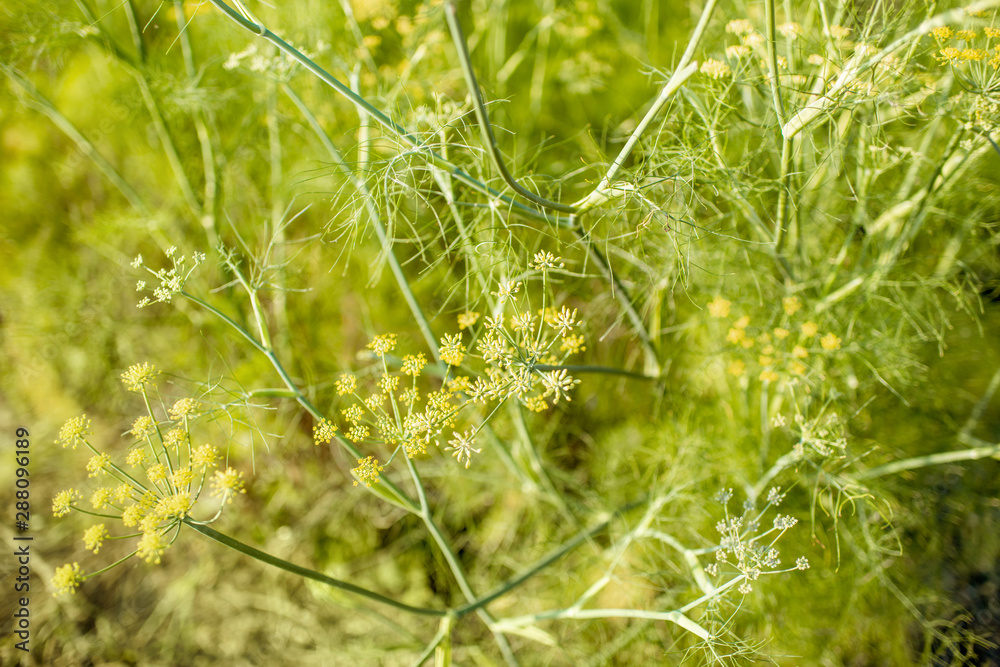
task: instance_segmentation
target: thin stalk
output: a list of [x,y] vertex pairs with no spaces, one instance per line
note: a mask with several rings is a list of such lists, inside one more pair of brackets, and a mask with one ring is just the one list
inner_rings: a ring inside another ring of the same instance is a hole
[[628,291],[611,269],[609,264],[603,254],[591,243],[587,242],[582,233],[576,230],[577,237],[586,243],[589,254],[605,278],[611,285],[613,294],[623,307],[628,318],[639,336],[645,355],[647,372],[652,371],[653,375],[658,377],[660,373],[660,367],[657,353],[653,345],[652,340],[641,317],[634,307]]
[[419,667],[425,663],[431,656],[435,654],[438,647],[452,629],[449,623],[446,627],[445,621],[450,617],[445,616],[440,623],[438,631],[428,644],[425,649],[413,663],[413,667]]
[[413,481],[419,503],[419,510],[418,515],[424,522],[440,549],[463,593],[468,599],[473,600],[476,596],[472,589],[465,572],[456,555],[436,524],[431,515],[429,506],[421,478],[411,458],[407,456],[404,457]]
[[321,573],[289,562],[248,545],[209,527],[185,518],[184,523],[205,536],[254,559],[307,579],[318,582],[415,615],[438,617],[445,617],[449,615],[448,611],[416,607],[404,604],[393,599],[344,581],[333,578]]
[[[406,455],[405,459],[415,487],[420,506],[418,514],[424,523],[448,564],[451,571],[463,594],[469,602],[475,601],[477,597],[469,582],[466,574],[453,549],[432,517],[421,477],[411,459]],[[496,622],[486,609],[480,608],[475,611],[493,634],[496,642],[508,663],[516,664],[516,660],[506,638],[494,628]]]
[[[363,182],[367,175],[369,169],[371,157],[371,121],[370,117],[358,108],[358,114],[360,122],[359,134],[357,150],[357,171],[359,175],[356,180]],[[360,80],[358,68],[355,68],[350,75],[350,87],[360,96]]]
[[[498,627],[503,630],[513,630],[532,625],[542,620],[553,620],[572,619],[576,620],[618,618],[633,618],[649,620],[659,620],[673,623],[703,639],[708,640],[712,638],[711,632],[688,617],[681,611],[676,610],[664,612],[650,611],[635,609],[557,609],[515,618],[503,619],[498,623]],[[738,579],[742,580],[742,574]]]
[[76,127],[73,123],[56,108],[54,104],[38,91],[30,81],[5,65],[0,65],[2,70],[11,81],[25,93],[24,104],[44,115],[76,144],[77,148],[93,162],[107,179],[113,184],[137,212],[143,216],[148,216],[150,211],[140,196],[129,184],[121,174]]
[[577,535],[554,550],[514,578],[507,581],[474,601],[455,609],[454,613],[459,617],[483,607],[498,598],[503,596],[560,559],[578,546],[606,529],[611,524],[612,516],[591,528],[581,531]]
[[963,425],[960,431],[960,436],[967,435],[977,426],[982,416],[997,390],[1000,389],[1000,369],[999,367],[992,377],[990,382],[985,392],[971,412],[969,417]]
[[257,289],[250,285],[250,284],[234,262],[227,262],[228,266],[249,296],[254,317],[258,328],[259,340],[263,348],[267,351],[273,350],[273,345],[265,317],[264,318],[263,308],[257,293]]
[[[290,331],[287,309],[287,293],[284,288],[286,276],[285,270],[287,254],[285,213],[286,209],[281,130],[278,114],[278,100],[277,83],[269,80],[266,93],[267,99],[266,125],[268,138],[270,173],[271,237],[268,241],[268,255],[273,248],[273,256],[268,260],[270,265],[278,267],[276,274],[277,284],[271,300],[272,310],[274,314],[277,343],[283,351],[287,352],[290,348],[290,339],[286,332]],[[256,289],[252,295],[256,299]]]
[[383,250],[391,271],[435,361],[440,363],[438,342],[424,313],[410,287],[409,282],[393,250],[386,229],[371,192],[364,180],[353,172],[320,125],[318,121],[298,95],[286,84],[282,84],[282,89],[300,111],[341,172],[363,196],[367,213]]
[[594,190],[581,200],[572,204],[579,214],[606,201],[608,197],[607,189],[619,172],[641,138],[658,114],[673,95],[698,68],[698,63],[692,59],[718,0],[708,0],[684,52],[673,73],[648,111],[629,138],[622,150],[613,162],[607,173]]
[[[131,1],[124,3],[125,11],[138,54],[138,66],[127,68],[135,78],[170,167],[184,199],[193,216],[200,221],[202,210],[182,164],[170,131],[157,102],[149,87],[149,83],[143,70],[145,49],[140,26],[133,4]],[[124,61],[126,65],[130,62]]]
[[[534,475],[536,483],[540,483],[540,488],[544,490],[549,498],[570,521],[579,525],[574,515],[570,512],[565,500],[559,493],[548,474],[526,424],[522,407],[518,401],[509,401],[508,406],[508,411],[511,415],[519,441],[522,443],[527,453],[529,472]],[[519,455],[516,459],[522,459]]]
[[769,82],[773,107],[780,126],[785,126],[785,113],[783,101],[780,90],[780,83],[778,77],[778,67],[776,43],[776,22],[774,0],[765,0],[765,13]]
[[572,214],[576,211],[573,206],[563,204],[538,196],[520,185],[506,167],[498,146],[485,106],[480,88],[472,66],[466,39],[457,16],[457,8],[453,0],[448,0],[445,5],[445,15],[459,58],[460,63],[471,97],[484,142],[499,173],[508,186],[518,194],[538,206]]
[[775,220],[775,247],[777,253],[781,253],[786,236],[787,215],[790,180],[791,148],[792,140],[783,137],[782,144],[780,174],[778,185],[778,199]]
[[439,634],[442,636],[435,650],[435,667],[451,667],[452,661],[452,648],[451,633],[455,618],[451,614],[441,619],[439,626]]
[[424,145],[419,139],[334,77],[325,70],[274,33],[256,19],[249,19],[222,0],[208,0],[217,8],[238,25],[278,47],[284,53],[302,65],[326,84],[345,97],[403,143],[425,158],[429,164],[448,172],[457,179],[480,193],[503,202],[519,213],[531,219],[572,227],[576,221],[566,217],[555,217],[540,210],[523,204],[475,179],[463,170]]
[[985,458],[1000,456],[1000,443],[970,449],[938,453],[901,460],[878,466],[857,474],[856,479],[863,480],[876,478],[908,470],[954,462],[979,460]]
[[[217,178],[214,151],[204,110],[199,106],[192,115],[202,155],[204,182],[201,223],[207,237],[209,247],[216,247],[219,242],[216,226],[215,208],[217,200]],[[186,73],[191,86],[197,85],[198,75],[194,63],[193,50],[187,26],[183,0],[174,0],[175,19],[177,23],[178,33]]]

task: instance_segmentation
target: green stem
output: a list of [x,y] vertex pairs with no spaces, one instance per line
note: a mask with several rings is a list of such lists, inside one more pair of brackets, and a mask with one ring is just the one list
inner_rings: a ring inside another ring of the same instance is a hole
[[782,250],[786,236],[788,199],[790,183],[791,144],[792,139],[782,138],[782,144],[780,174],[778,185],[778,198],[774,232],[776,252],[780,254]]
[[523,444],[527,457],[527,465],[524,464],[522,455],[516,456],[520,467],[526,467],[524,474],[532,477],[536,486],[543,490],[550,501],[566,516],[569,521],[578,525],[576,518],[570,511],[565,500],[559,493],[548,474],[526,424],[522,407],[518,400],[506,401],[519,441]]
[[780,126],[785,126],[785,112],[780,90],[780,83],[778,77],[778,67],[776,41],[776,22],[774,0],[765,0],[766,28],[767,50],[770,88],[774,110]]
[[138,194],[128,183],[120,173],[75,126],[72,122],[57,109],[53,103],[40,93],[31,82],[6,65],[0,65],[0,68],[9,79],[26,94],[25,104],[44,115],[75,143],[78,149],[85,155],[90,158],[102,173],[119,191],[141,216],[149,216],[149,209]]
[[974,428],[978,425],[985,411],[997,390],[1000,389],[1000,367],[995,372],[990,381],[985,392],[971,412],[969,417],[963,425],[959,433],[959,438],[969,435]]
[[[217,199],[217,182],[214,152],[204,109],[197,107],[192,115],[201,150],[204,176],[204,188],[201,223],[207,237],[209,247],[216,247],[219,242],[216,226],[215,208]],[[184,10],[184,0],[174,0],[174,11],[186,74],[190,85],[195,86],[198,82],[198,75],[194,63],[193,52]]]
[[495,137],[485,106],[480,88],[472,66],[466,39],[457,16],[457,9],[454,0],[448,0],[445,5],[445,15],[459,58],[460,65],[468,87],[484,142],[497,169],[508,186],[518,194],[539,206],[571,214],[575,212],[574,206],[559,203],[536,195],[520,185],[506,167]]
[[413,614],[425,616],[444,617],[448,615],[446,611],[415,607],[401,603],[393,599],[344,581],[339,580],[313,570],[296,565],[255,548],[217,531],[206,525],[202,525],[185,518],[184,523],[200,533],[224,545],[259,561],[297,575],[368,599]]
[[612,164],[604,178],[590,194],[573,205],[579,214],[606,201],[608,197],[607,190],[649,126],[672,96],[698,68],[698,63],[692,61],[695,52],[718,0],[708,0],[684,52],[673,73]]
[[611,524],[612,516],[593,527],[580,532],[570,540],[560,546],[523,572],[472,602],[458,608],[453,611],[459,617],[483,607],[498,598],[517,587],[536,574],[554,563],[583,543],[606,529]]
[[575,224],[571,218],[552,216],[535,208],[525,205],[473,178],[463,170],[424,145],[420,140],[353,91],[295,48],[269,30],[261,22],[250,20],[221,0],[208,0],[238,25],[278,47],[281,51],[297,61],[326,84],[343,96],[409,147],[424,157],[431,165],[449,172],[454,177],[480,193],[501,201],[528,218],[570,227]]
[[[588,252],[606,280],[611,284],[613,296],[620,302],[639,337],[645,353],[647,371],[651,370],[653,375],[658,377],[660,373],[660,367],[657,353],[642,318],[636,310],[629,295],[629,292],[613,272],[606,258],[592,243],[587,243]],[[580,241],[587,242],[582,232],[574,230]]]
[[555,365],[539,364],[533,367],[540,371],[566,370],[573,373],[580,374],[604,374],[621,376],[639,380],[645,380],[649,381],[658,379],[658,377],[653,375],[649,375],[612,367],[589,365]]
[[[417,659],[413,663],[414,667],[419,667],[425,663],[430,657],[436,653],[439,646],[450,637],[450,633],[453,625],[454,617],[450,616],[445,616],[441,621],[437,632]],[[448,651],[450,655],[450,640],[449,642]]]
[[[477,597],[469,582],[466,574],[453,549],[439,528],[431,515],[429,506],[420,475],[409,456],[404,457],[413,480],[420,505],[419,515],[439,548],[463,594],[471,604]],[[495,621],[486,609],[480,608],[475,611],[494,635],[495,640],[508,663],[516,664],[512,651],[505,637],[494,629]]]
[[979,460],[985,458],[1000,456],[1000,443],[964,450],[944,452],[901,460],[875,467],[857,474],[856,479],[863,480],[872,479],[908,470],[955,462]]

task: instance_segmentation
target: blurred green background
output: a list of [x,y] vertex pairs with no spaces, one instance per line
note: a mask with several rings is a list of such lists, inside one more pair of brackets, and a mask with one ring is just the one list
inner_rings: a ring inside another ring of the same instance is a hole
[[[94,441],[113,448],[141,410],[137,397],[123,390],[118,376],[131,364],[147,360],[163,370],[163,402],[209,390],[217,397],[280,383],[268,365],[218,321],[183,301],[137,310],[135,255],[161,266],[166,247],[210,255],[186,287],[247,324],[250,306],[217,265],[216,240],[244,255],[246,268],[272,287],[266,301],[279,348],[321,409],[336,405],[330,384],[341,371],[368,363],[357,354],[375,333],[397,330],[408,353],[425,349],[357,197],[282,86],[301,96],[350,166],[364,159],[355,109],[306,73],[252,60],[276,56],[263,44],[233,69],[225,63],[254,40],[207,4],[133,1],[138,37],[118,2],[26,2],[0,7],[0,229],[0,429],[7,458],[17,426],[31,430],[32,652],[26,659],[4,634],[0,654],[3,664],[274,665],[411,664],[436,626],[372,609],[185,533],[159,566],[132,561],[86,583],[75,596],[51,597],[54,567],[79,559],[90,570],[112,560],[81,550],[82,522],[50,516],[54,492],[83,483],[85,455],[52,444],[63,421],[85,412],[94,421]],[[702,307],[720,292],[749,313],[778,309],[781,289],[764,252],[748,243],[655,225],[643,233],[641,208],[621,207],[595,221],[592,236],[643,302],[667,374],[657,383],[589,375],[570,404],[526,422],[569,511],[529,492],[488,452],[466,472],[445,455],[423,462],[440,518],[483,591],[538,557],[601,511],[625,505],[647,488],[682,487],[667,522],[695,546],[710,545],[719,510],[708,501],[714,491],[759,474],[759,413],[717,367],[724,336],[708,332]],[[772,579],[745,602],[730,630],[778,664],[881,665],[1000,663],[1000,463],[989,459],[914,470],[882,481],[871,501],[845,505],[839,528],[806,483],[793,488],[790,502],[803,523],[788,550],[809,556],[813,569]],[[461,5],[471,47],[505,153],[516,157],[516,172],[564,202],[589,193],[679,56],[701,9],[700,3],[627,0],[476,2]],[[421,605],[459,598],[420,525],[351,486],[349,457],[312,444],[312,422],[293,404],[274,399],[240,407],[237,423],[208,423],[203,432],[251,474],[247,494],[228,510],[219,528],[272,553]],[[855,363],[862,387],[846,399],[853,457],[871,452],[875,463],[947,450],[1000,364],[1000,309],[997,302],[997,159],[973,167],[965,191],[939,203],[935,214],[957,227],[970,215],[978,226],[959,254],[960,277],[916,294],[899,280],[926,337],[887,338],[883,363],[899,372],[889,383]],[[433,142],[446,124],[451,156],[476,176],[489,177],[439,3],[310,0],[259,10],[264,21],[345,82],[352,79],[369,100]],[[454,330],[456,314],[484,304],[477,277],[456,245],[446,202],[421,161],[382,137],[372,145],[373,188],[384,203],[396,252],[438,335]],[[642,370],[642,350],[583,247],[551,229],[501,217],[480,223],[503,241],[481,255],[490,266],[523,265],[534,250],[554,244],[570,262],[564,300],[588,319],[587,362]],[[523,664],[676,664],[701,661],[676,626],[589,621],[555,627],[556,646],[512,639]],[[697,116],[689,106],[632,167],[658,178],[689,170],[689,186],[657,192],[720,232],[739,232],[726,180],[703,165],[690,143]],[[673,554],[651,547],[631,553],[620,588],[606,594],[605,605],[647,607],[691,589]],[[491,609],[514,615],[561,604],[605,572],[599,540]],[[456,628],[456,664],[499,664],[489,633],[472,621]],[[858,299],[826,320],[843,335],[883,327],[878,303]],[[702,52],[721,57],[726,19],[759,14],[759,3],[732,2],[718,12]],[[1000,438],[1000,410],[992,399],[976,432],[986,442]],[[4,463],[0,497],[12,507],[13,467]],[[745,195],[754,206],[776,196],[770,187]],[[517,439],[516,422],[498,422],[501,439]],[[936,241],[928,233],[914,247],[932,257]],[[774,179],[772,164],[745,179]],[[14,563],[4,558],[0,578],[11,581]],[[0,603],[4,619],[14,603],[9,590]],[[833,251],[810,249],[818,267]],[[775,456],[793,440],[774,435]],[[0,530],[9,545],[15,532],[6,519]],[[866,4],[850,4],[850,16],[864,16]],[[847,387],[847,370],[829,371]]]

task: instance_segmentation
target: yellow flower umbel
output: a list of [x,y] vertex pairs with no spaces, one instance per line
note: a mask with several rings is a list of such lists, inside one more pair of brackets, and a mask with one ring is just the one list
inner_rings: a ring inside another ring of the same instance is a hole
[[445,336],[441,342],[440,353],[441,359],[450,366],[459,366],[464,360],[466,349],[461,343],[461,338],[459,334],[449,335]]
[[357,382],[355,376],[345,373],[336,381],[336,390],[338,395],[352,394],[356,390]]
[[225,471],[217,471],[212,481],[214,489],[213,495],[222,498],[224,503],[231,503],[235,494],[245,493],[242,478],[242,473],[228,467]]
[[137,438],[144,438],[149,432],[153,430],[155,423],[150,417],[145,415],[136,418],[129,433]]
[[[473,455],[481,451],[472,446],[475,427],[462,436],[455,433],[460,412],[473,405],[513,398],[538,413],[562,401],[570,401],[573,388],[580,382],[559,366],[571,355],[586,350],[577,311],[568,306],[546,307],[544,298],[538,316],[526,305],[527,295],[520,297],[522,281],[501,282],[493,294],[498,298],[498,307],[473,334],[477,350],[467,349],[461,333],[446,334],[440,341],[439,356],[444,374],[439,390],[426,390],[422,374],[429,362],[424,354],[405,354],[397,370],[391,367],[385,354],[395,348],[397,339],[394,334],[378,334],[367,347],[380,359],[370,371],[361,375],[343,374],[336,384],[337,395],[352,397],[338,409],[345,422],[340,429],[346,440],[359,445],[383,445],[387,452],[400,448],[409,459],[427,454],[429,445],[438,445],[438,437],[448,429],[454,434],[448,448],[467,467]],[[368,487],[376,483],[383,467],[374,456],[362,456],[352,473]],[[556,257],[540,252],[530,267],[541,274],[543,285],[549,272],[564,265]],[[475,359],[486,363],[486,369],[478,376],[451,376],[459,366],[473,373]],[[469,312],[459,317],[461,329],[476,329],[481,315]],[[314,434],[319,437],[319,426]]]
[[791,297],[787,297],[783,299],[783,309],[787,316],[792,316],[802,308],[801,300],[797,297],[793,296]]
[[313,434],[314,442],[316,445],[323,444],[329,444],[332,440],[336,433],[336,426],[326,419],[322,419],[315,427],[314,425]]
[[55,575],[51,581],[56,590],[55,596],[66,593],[75,594],[76,590],[85,578],[80,568],[79,564],[74,562],[73,564],[69,564],[56,568]]
[[84,498],[81,493],[73,489],[58,492],[52,501],[53,515],[57,517],[63,516],[69,513],[75,504]]
[[353,485],[357,487],[359,480],[368,487],[379,482],[380,473],[384,470],[384,466],[379,465],[378,459],[373,456],[368,456],[358,460],[358,466],[351,471],[358,479],[354,481]]
[[842,341],[839,337],[832,333],[827,333],[820,341],[821,345],[824,350],[833,351],[839,349]]
[[62,427],[55,442],[65,447],[69,446],[74,450],[79,442],[86,442],[85,438],[91,434],[90,429],[91,421],[86,418],[86,414],[81,416],[67,420]]
[[195,417],[198,406],[198,401],[190,398],[185,398],[177,401],[169,411],[172,418],[179,421],[182,420],[186,417]]
[[109,535],[104,523],[100,523],[90,527],[85,531],[83,539],[86,549],[93,551],[94,554],[98,554],[103,542]]
[[718,80],[731,74],[731,68],[724,62],[709,58],[701,64],[699,71],[703,74],[714,80]]
[[729,316],[731,305],[730,301],[719,296],[716,296],[714,300],[708,304],[709,315],[713,318],[724,318]]
[[377,356],[382,357],[387,353],[394,349],[397,341],[397,334],[391,333],[378,335],[367,345],[368,349],[372,350]]
[[481,316],[481,313],[469,311],[459,315],[457,319],[459,330],[464,330],[475,325]]
[[[92,491],[90,502],[106,521],[86,528],[83,537],[85,547],[97,554],[108,539],[135,539],[135,526],[139,531],[134,554],[151,563],[159,563],[164,553],[176,539],[179,526],[188,516],[216,466],[219,456],[215,448],[208,444],[193,450],[191,446],[191,428],[197,416],[198,403],[192,399],[180,399],[170,410],[171,417],[181,423],[162,436],[150,406],[161,402],[149,400],[149,394],[155,391],[156,370],[147,363],[131,367],[122,377],[128,390],[142,392],[149,413],[135,420],[130,430],[124,433],[128,446],[120,453],[98,451],[86,438],[89,433],[89,422],[84,416],[69,420],[63,428],[58,441],[65,445],[83,444],[94,453],[86,467],[91,477],[99,476],[104,484]],[[60,567],[53,581],[57,594],[75,591],[84,578],[77,564]],[[73,510],[94,514],[80,505],[83,495],[73,488],[57,494],[53,500],[53,514],[63,516]],[[231,469],[216,477],[216,488],[223,492],[224,503],[230,501],[233,494],[242,491],[240,474]],[[114,523],[118,518],[126,530],[115,536]]]
[[151,383],[159,373],[151,364],[145,362],[141,364],[136,364],[128,368],[121,376],[122,380],[128,391],[141,392],[146,385]]

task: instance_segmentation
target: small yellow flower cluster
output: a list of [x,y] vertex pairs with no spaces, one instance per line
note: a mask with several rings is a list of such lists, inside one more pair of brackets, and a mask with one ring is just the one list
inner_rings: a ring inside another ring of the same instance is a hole
[[[985,90],[991,88],[989,84],[994,83],[994,72],[1000,69],[1000,45],[992,42],[1000,38],[1000,28],[990,26],[983,28],[982,36],[985,41],[980,47],[973,44],[980,39],[980,33],[972,29],[954,30],[947,26],[940,26],[930,31],[929,35],[935,39],[940,47],[935,55],[940,62],[955,67],[969,67],[969,76]],[[946,44],[953,39],[964,44],[957,46]]]
[[[453,427],[457,413],[466,402],[459,394],[463,386],[469,386],[467,378],[454,378],[438,391],[423,392],[417,387],[428,361],[423,353],[404,356],[399,373],[390,370],[384,354],[394,349],[397,339],[396,334],[382,334],[375,337],[367,347],[380,357],[381,372],[373,378],[373,391],[366,396],[359,392],[359,382],[353,374],[343,374],[336,384],[337,393],[342,396],[350,395],[355,401],[339,411],[347,424],[342,430],[344,437],[354,443],[369,441],[402,447],[410,458],[426,453],[427,444],[437,444],[435,438],[445,428]],[[441,359],[452,368],[462,364],[466,353],[460,334],[445,336],[440,349]],[[329,442],[338,428],[331,422],[324,420],[314,429],[314,438],[317,442]],[[418,408],[417,403],[426,402],[425,407]]]
[[729,76],[732,72],[731,68],[724,62],[710,58],[703,61],[698,71],[710,78],[716,80]]
[[98,554],[104,540],[109,537],[105,524],[101,523],[90,527],[84,533],[83,540],[85,544],[85,548],[91,551],[95,554]]
[[169,413],[172,419],[179,421],[187,417],[192,417],[196,416],[198,406],[198,402],[194,399],[190,398],[184,398],[179,400],[170,408]]
[[453,439],[451,440],[445,450],[452,451],[456,460],[461,463],[464,459],[466,469],[470,467],[472,453],[480,453],[481,449],[474,448],[476,430],[468,430],[461,434],[455,432]]
[[387,353],[394,349],[397,341],[397,335],[393,333],[389,333],[376,336],[366,347],[373,351],[377,356],[382,357]]
[[225,470],[217,470],[212,480],[213,492],[213,496],[222,498],[224,502],[228,504],[232,502],[234,496],[239,493],[245,493],[243,479],[243,473],[235,470],[230,467]]
[[384,469],[384,466],[380,465],[378,459],[373,456],[368,456],[358,460],[358,466],[351,471],[357,478],[352,485],[357,486],[360,480],[367,488],[379,482],[380,474]]
[[155,424],[154,420],[147,415],[143,415],[135,419],[135,420],[129,433],[137,438],[145,438],[147,434],[154,430]]
[[804,33],[803,29],[801,25],[795,22],[786,22],[786,23],[779,25],[777,29],[784,37],[790,41],[794,41]]
[[64,447],[69,446],[74,450],[80,441],[87,445],[86,437],[92,434],[90,430],[91,422],[85,415],[67,420],[61,428],[55,442],[62,445]]
[[564,268],[565,264],[561,260],[550,252],[546,251],[540,251],[534,255],[532,261],[529,265],[532,269],[546,273],[551,270]]
[[354,375],[344,373],[336,382],[336,390],[339,395],[352,394],[355,390],[357,386],[357,381]]
[[64,516],[69,513],[76,503],[83,499],[83,495],[78,491],[72,488],[57,493],[52,502],[53,515],[57,517]]
[[[569,391],[580,382],[568,374],[567,369],[549,368],[563,364],[569,356],[585,350],[583,336],[573,332],[583,323],[577,319],[577,310],[563,306],[559,309],[544,306],[535,317],[527,306],[509,297],[501,302],[504,311],[486,319],[485,332],[477,341],[476,348],[478,355],[487,365],[486,378],[479,377],[467,393],[473,401],[480,403],[495,400],[502,401],[512,397],[516,398],[532,411],[541,412],[562,400],[570,401]],[[547,260],[561,267],[557,257]],[[508,308],[513,311],[508,318],[505,312]]]
[[[813,321],[802,322],[796,327],[791,327],[791,320],[804,308],[801,300],[795,296],[783,298],[782,305],[784,316],[781,325],[751,333],[749,316],[744,315],[732,321],[726,335],[726,341],[742,352],[727,364],[727,374],[740,378],[749,372],[749,364],[755,361],[759,370],[757,379],[763,382],[775,382],[782,378],[782,372],[787,377],[799,377],[808,375],[810,368],[807,360],[818,351],[814,344],[819,333],[819,326]],[[732,303],[718,295],[713,301],[707,304],[710,318],[725,319],[730,317]],[[818,339],[819,347],[823,352],[832,352],[841,348],[842,339],[831,332]],[[798,330],[797,335],[793,335],[794,328]]]
[[461,342],[461,334],[447,334],[441,342],[439,350],[441,360],[450,366],[461,366],[466,354],[466,348]]
[[481,316],[480,312],[468,311],[457,316],[457,321],[459,330],[462,331],[475,325]]
[[120,376],[128,391],[141,392],[147,384],[151,383],[159,373],[152,364],[145,363],[132,365]]
[[[170,416],[182,424],[160,437],[156,419],[152,413],[137,418],[125,436],[136,438],[124,458],[124,464],[145,473],[146,482],[115,461],[116,457],[96,449],[86,438],[89,433],[89,422],[84,416],[68,420],[60,432],[58,441],[70,446],[82,441],[94,454],[86,466],[89,476],[114,479],[113,485],[97,487],[91,494],[90,503],[105,516],[117,516],[125,527],[139,526],[140,535],[136,548],[139,557],[151,563],[159,563],[164,552],[176,536],[176,528],[188,515],[220,458],[217,448],[207,444],[192,450],[190,429],[199,404],[193,399],[180,399],[170,410]],[[150,364],[133,365],[122,377],[128,390],[146,393],[154,389],[155,370]],[[231,501],[231,496],[242,491],[241,473],[230,469],[215,472],[213,485],[224,502]],[[68,489],[55,495],[52,506],[54,516],[64,516],[74,509],[90,513],[79,506],[84,496],[76,489]],[[74,592],[83,578],[78,565],[60,567],[53,581],[58,593]],[[122,539],[113,535],[104,522],[87,528],[83,536],[85,547],[96,554],[107,539]]]
[[56,568],[55,575],[51,581],[56,589],[56,595],[68,593],[75,594],[76,590],[85,578],[78,563],[75,562]]
[[[186,282],[194,271],[206,258],[205,254],[198,252],[193,253],[193,261],[190,268],[186,268],[187,258],[182,255],[178,256],[176,247],[171,247],[165,251],[165,255],[172,261],[172,268],[155,270],[146,265],[140,253],[131,264],[133,269],[143,268],[155,278],[159,284],[153,288],[153,300],[146,296],[136,305],[141,308],[160,302],[169,303],[174,295],[181,293]],[[148,284],[144,281],[139,281],[135,291],[144,292]]]
[[322,444],[329,444],[336,434],[337,428],[333,423],[324,418],[314,427],[313,432],[314,443],[317,445]]

